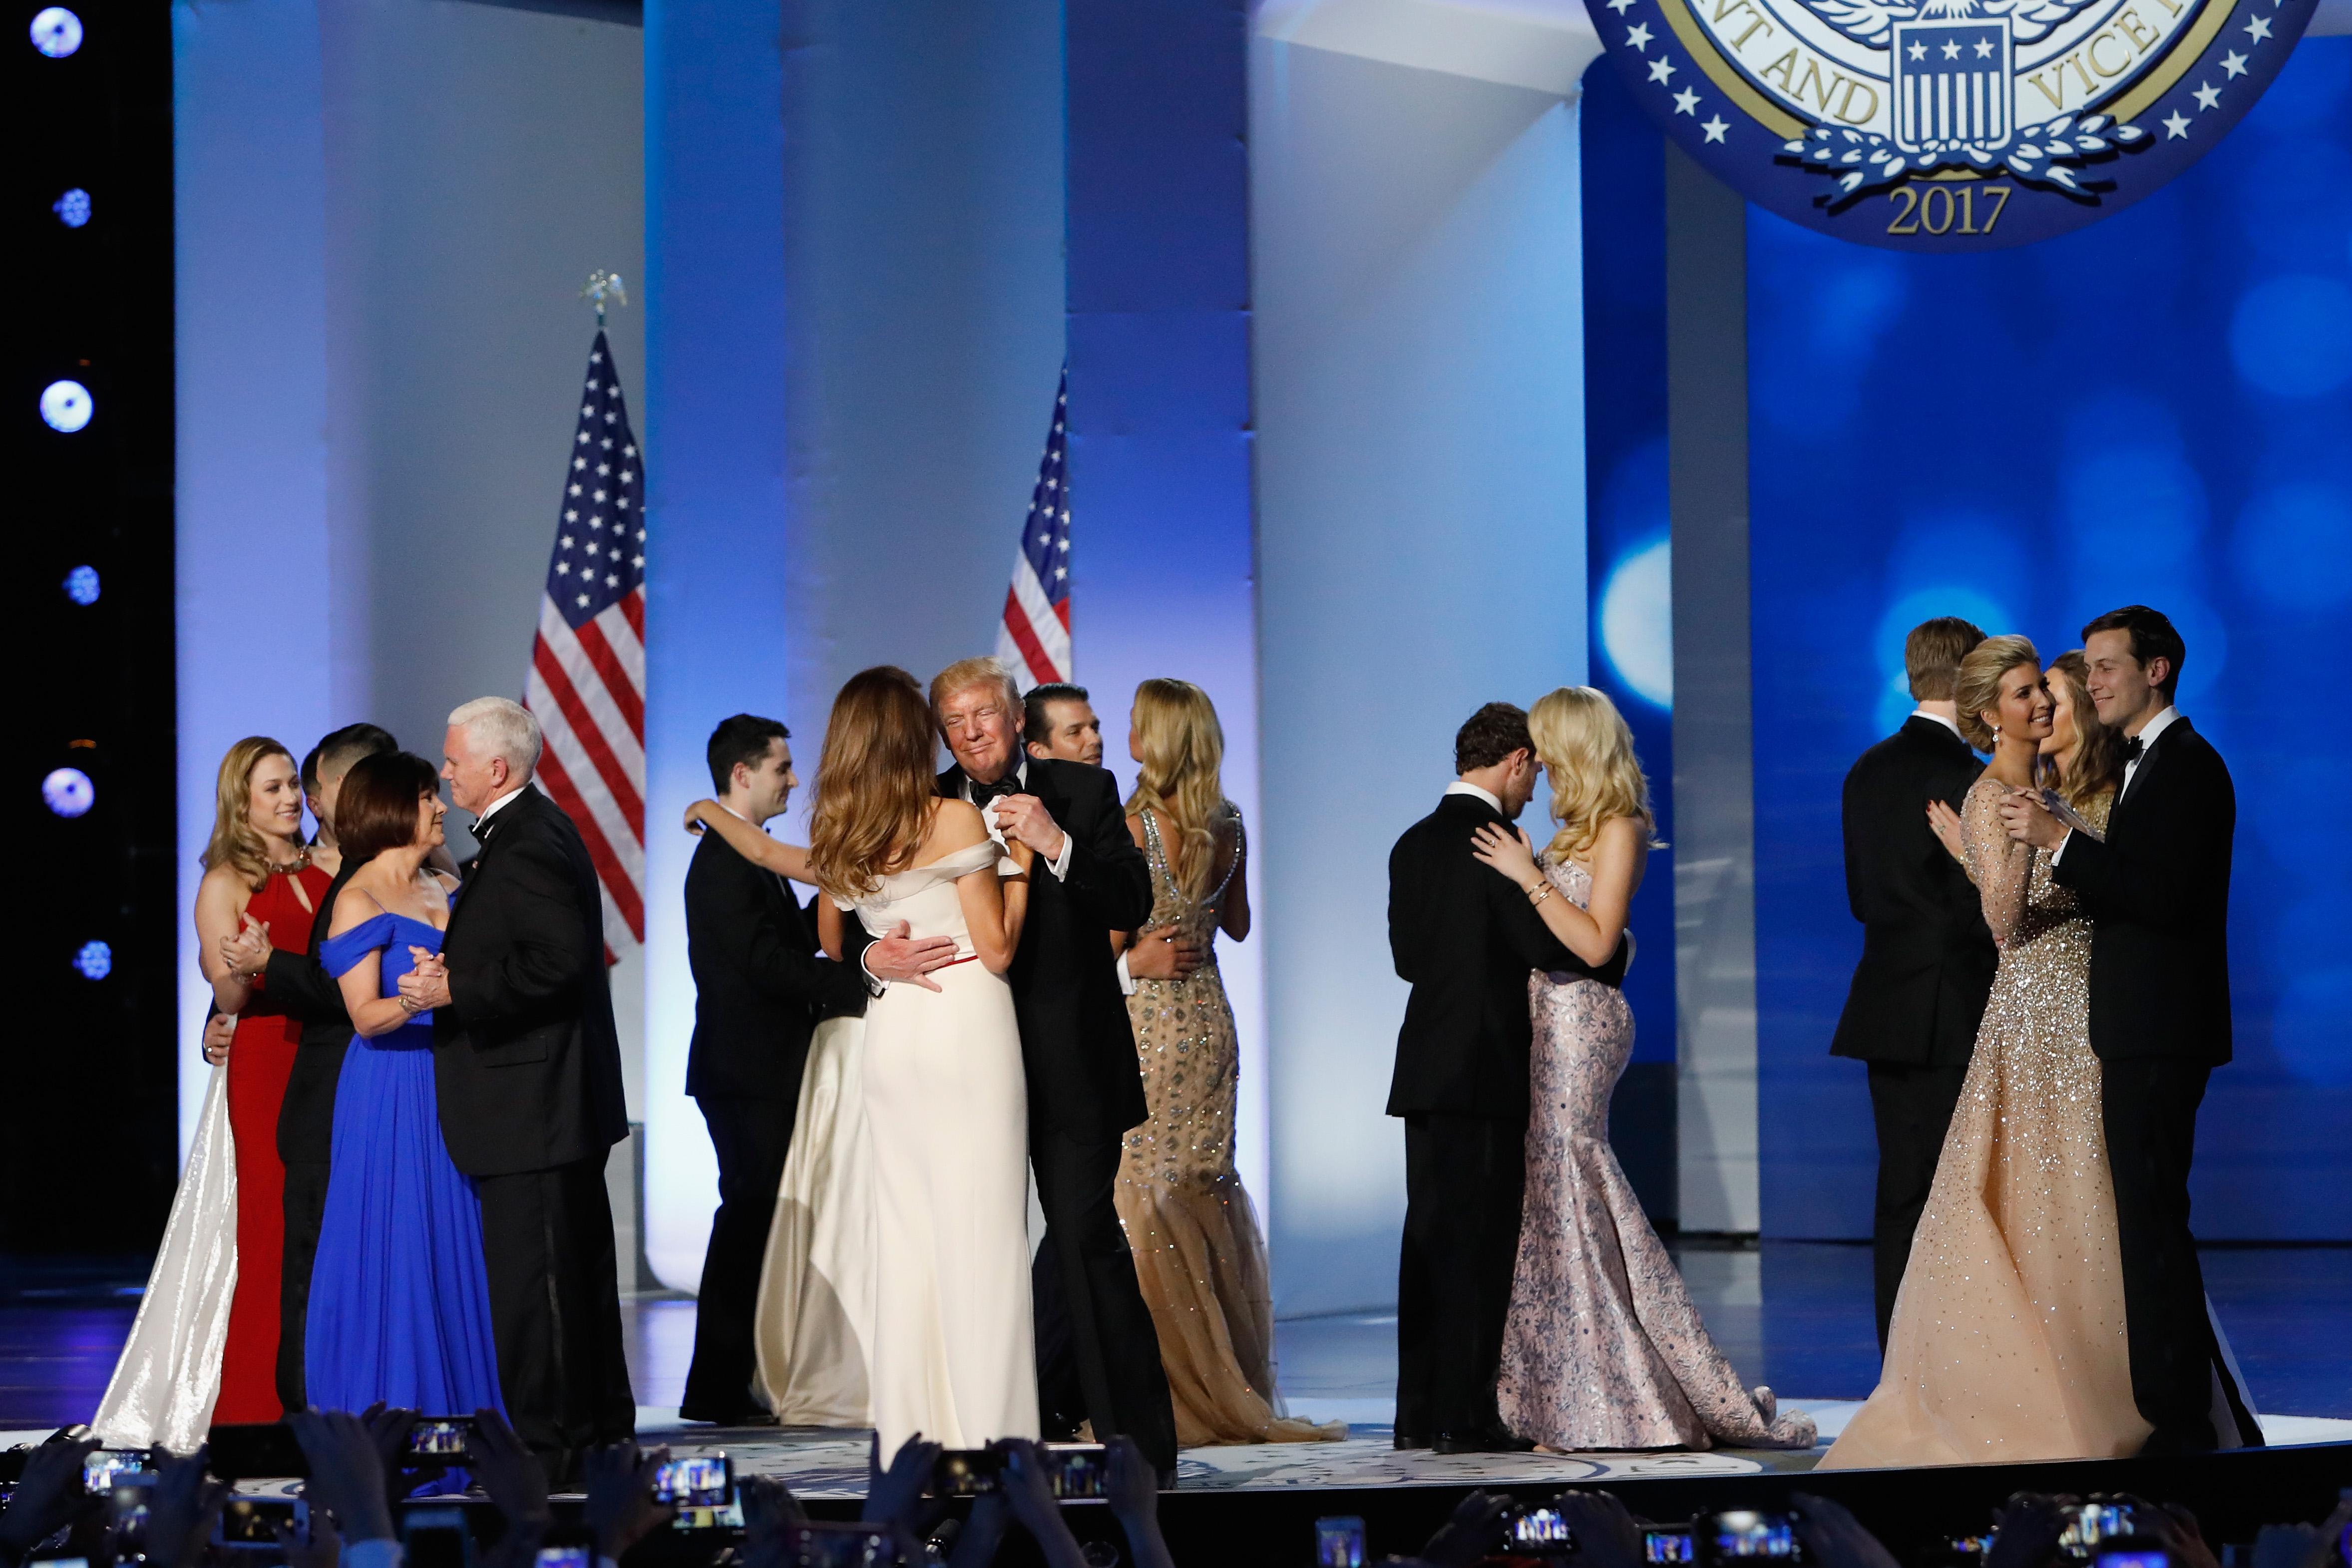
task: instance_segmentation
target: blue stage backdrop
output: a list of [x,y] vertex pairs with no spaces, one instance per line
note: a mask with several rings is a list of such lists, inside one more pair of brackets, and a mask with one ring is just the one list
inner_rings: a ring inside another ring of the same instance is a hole
[[[1615,71],[1587,70],[1579,108],[1584,248],[1585,431],[1591,683],[1609,694],[1628,721],[1653,789],[1660,838],[1672,847],[1673,641],[1668,497],[1664,141]],[[1612,1142],[1646,1210],[1657,1222],[1678,1218],[1674,866],[1671,848],[1653,853],[1630,920],[1639,955],[1624,986],[1637,1025],[1633,1058],[1612,1102]]]
[[1862,1068],[1825,1054],[1860,942],[1843,891],[1837,803],[1843,770],[1906,711],[1899,651],[1906,628],[1930,615],[1960,614],[2059,653],[2092,615],[2136,600],[2167,609],[2189,644],[2179,703],[2231,762],[2240,798],[2231,926],[2237,1061],[2216,1073],[2200,1119],[2195,1226],[2208,1239],[2352,1237],[2352,965],[2340,933],[2352,904],[2352,830],[2337,807],[2352,743],[2329,694],[2352,582],[2352,39],[2306,39],[2263,102],[2215,153],[2164,191],[2106,223],[2042,245],[1977,258],[1909,258],[1844,246],[1752,209],[1748,220],[1761,1180],[1766,1235],[1859,1237],[1869,1229],[1873,1145]]

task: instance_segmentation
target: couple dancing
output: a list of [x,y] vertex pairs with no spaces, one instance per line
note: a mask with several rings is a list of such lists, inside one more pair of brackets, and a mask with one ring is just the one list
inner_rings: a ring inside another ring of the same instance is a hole
[[[731,797],[692,814],[709,831],[688,876],[688,936],[699,995],[690,1080],[719,1152],[722,1180],[684,1415],[725,1422],[751,1415],[751,1313],[793,1128],[782,1080],[758,1102],[730,1110],[728,1077],[761,1054],[796,1080],[814,1016],[863,1012],[864,1167],[872,1190],[871,1304],[864,1329],[871,1416],[886,1452],[917,1433],[953,1447],[1076,1428],[1129,1435],[1163,1474],[1176,1464],[1175,1426],[1154,1331],[1114,1203],[1124,1135],[1147,1111],[1110,936],[1148,923],[1152,883],[1107,772],[1021,752],[1022,698],[992,658],[950,665],[925,692],[905,670],[885,666],[853,676],[835,699],[823,744],[806,851],[776,843],[758,826],[795,783],[781,725],[712,749],[712,775]],[[817,958],[782,876],[818,886]],[[1026,1232],[1030,1170],[1047,1226],[1033,1268]],[[730,1025],[755,1013],[743,993],[755,973],[768,997],[758,1029]],[[935,747],[943,736],[956,765],[934,774]],[[753,941],[770,946],[756,961],[729,956]]]
[[[2222,758],[2172,705],[2186,647],[2167,616],[2137,605],[2100,616],[2084,628],[2084,647],[2044,668],[2031,642],[1948,621],[1917,628],[1913,647],[1961,634],[1956,679],[1913,682],[1922,712],[1857,767],[1848,787],[1849,868],[1857,790],[1922,760],[1908,813],[1975,770],[1968,752],[1930,727],[1948,724],[1991,758],[1954,813],[1942,798],[1926,802],[1928,822],[1966,870],[2000,957],[1892,1306],[1881,1382],[1822,1461],[1828,1468],[2196,1452],[2263,1441],[2210,1317],[2189,1226],[2189,1180],[2197,1110],[2211,1068],[2231,1058],[2225,927],[2235,795]],[[1865,1054],[1847,1034],[1885,979],[1895,921],[1877,905],[1838,1050]],[[1889,1086],[1873,1060],[1882,1143],[1881,1224],[1888,1226]],[[1855,883],[1857,913],[1865,913],[1868,877]],[[1934,711],[1940,683],[1955,711]],[[1935,955],[1915,969],[1935,984]]]
[[[1631,953],[1625,925],[1654,837],[1648,787],[1625,722],[1602,692],[1564,687],[1527,710],[1490,702],[1455,736],[1456,775],[1433,813],[1404,833],[1391,855],[1390,938],[1396,973],[1412,985],[1387,1111],[1404,1120],[1408,1201],[1400,1267],[1395,1447],[1453,1453],[1528,1449],[1617,1451],[1675,1447],[1811,1447],[1817,1436],[1810,1417],[1779,1414],[1769,1388],[1748,1389],[1713,1342],[1607,1142],[1609,1099],[1631,1056],[1633,1019],[1620,988]],[[1539,855],[1513,825],[1548,774],[1556,834]]]
[[[194,1447],[210,1421],[265,1421],[300,1405],[358,1409],[378,1401],[445,1415],[502,1408],[558,1485],[572,1478],[583,1449],[631,1435],[635,1410],[622,1344],[604,1154],[625,1133],[617,1047],[603,962],[601,899],[589,854],[568,816],[529,785],[541,749],[538,723],[518,703],[486,697],[451,714],[443,769],[393,747],[389,735],[336,732],[318,753],[333,784],[310,795],[333,876],[298,854],[299,809],[283,809],[296,770],[285,749],[261,737],[237,743],[222,764],[217,826],[197,907],[205,971],[224,1012],[240,1015],[137,1320],[94,1424],[110,1442]],[[444,871],[442,780],[483,843],[460,883]],[[239,817],[282,853],[242,854]],[[299,1169],[317,1131],[323,1181]],[[218,1124],[224,1079],[230,1126]]]

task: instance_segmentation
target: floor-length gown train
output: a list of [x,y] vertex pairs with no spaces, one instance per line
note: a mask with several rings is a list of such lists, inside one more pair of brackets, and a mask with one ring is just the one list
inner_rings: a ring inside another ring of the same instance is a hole
[[871,1422],[869,1346],[874,1330],[876,1213],[864,1101],[865,1021],[857,1016],[820,1021],[814,1031],[761,1273],[753,1322],[758,1376],[777,1421],[784,1426],[864,1426]]
[[[2133,1403],[2113,1193],[2104,1138],[2101,1068],[2087,1038],[2091,922],[2078,914],[2073,893],[2053,884],[2048,854],[2009,839],[1997,809],[2009,786],[1986,774],[1963,801],[1963,845],[2000,954],[1991,994],[1897,1297],[1880,1384],[1822,1461],[1824,1468],[2114,1457],[2135,1453],[2151,1429]],[[2084,813],[2095,828],[2105,826],[2106,802]]]
[[[1498,1404],[1504,1423],[1521,1437],[1558,1449],[1621,1450],[1677,1447],[1812,1447],[1815,1424],[1804,1414],[1778,1414],[1769,1389],[1746,1387],[1708,1333],[1685,1286],[1640,1205],[1608,1141],[1608,1103],[1633,1050],[1633,1019],[1622,990],[1593,980],[1535,973],[1528,983],[1534,1026],[1522,1229],[1502,1355]],[[1584,868],[1570,863],[1543,867],[1557,889],[1580,908],[1589,905],[1592,881]]]
[[1215,960],[1216,911],[1224,886],[1195,900],[1180,889],[1169,865],[1156,814],[1141,813],[1156,901],[1146,931],[1181,931],[1204,954],[1200,967],[1182,980],[1141,979],[1127,1003],[1136,1038],[1150,1119],[1126,1135],[1115,1201],[1156,1331],[1181,1447],[1345,1439],[1345,1424],[1320,1426],[1285,1415],[1273,1366],[1273,1321],[1265,1252],[1253,1205],[1235,1170],[1234,1147],[1239,1066],[1235,1023]]

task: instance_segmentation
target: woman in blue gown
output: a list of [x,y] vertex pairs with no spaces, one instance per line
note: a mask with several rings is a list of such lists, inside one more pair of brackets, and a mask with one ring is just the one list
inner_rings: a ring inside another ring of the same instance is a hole
[[464,1415],[484,1408],[502,1409],[477,1197],[446,1150],[437,1110],[431,1010],[410,1013],[396,986],[422,952],[438,952],[455,883],[424,868],[425,858],[444,841],[437,775],[425,759],[403,752],[362,759],[345,777],[336,807],[336,831],[347,862],[360,864],[335,901],[320,958],[339,983],[355,1029],[337,1085],[329,1183],[307,1313],[306,1371],[310,1398],[318,1408],[360,1410],[377,1401],[433,1415]]

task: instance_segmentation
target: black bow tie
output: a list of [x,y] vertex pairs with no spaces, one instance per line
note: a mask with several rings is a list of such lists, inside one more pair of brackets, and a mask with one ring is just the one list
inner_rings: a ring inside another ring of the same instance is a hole
[[2143,738],[2139,736],[2132,736],[2126,741],[2123,750],[2124,757],[2127,764],[2138,762],[2143,756],[2146,747]]
[[1010,773],[992,783],[987,784],[968,780],[971,804],[984,811],[994,800],[1019,793],[1022,785],[1014,773]]

